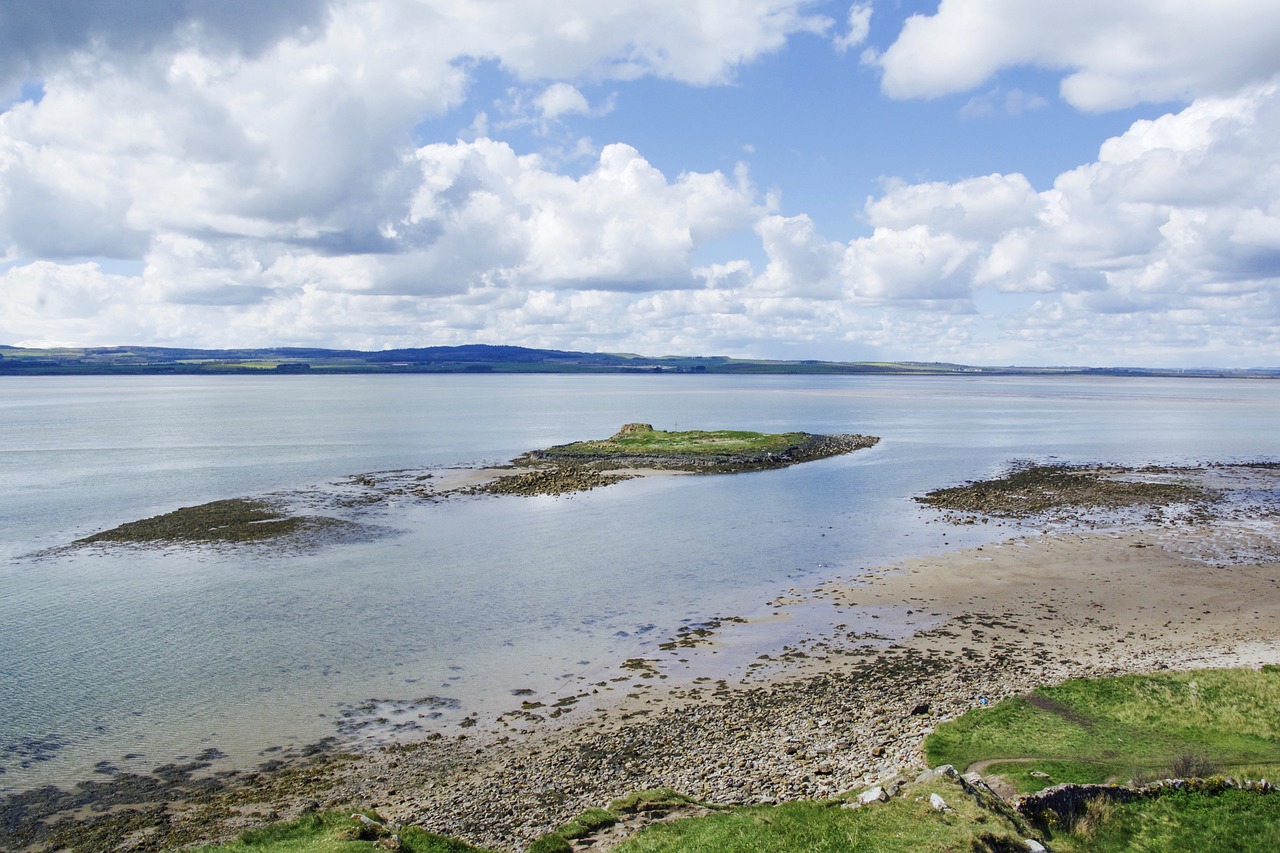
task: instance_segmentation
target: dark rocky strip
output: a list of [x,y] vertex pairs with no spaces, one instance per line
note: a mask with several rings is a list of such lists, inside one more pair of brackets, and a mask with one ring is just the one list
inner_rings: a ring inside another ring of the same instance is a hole
[[1139,506],[1158,508],[1181,504],[1194,506],[1201,513],[1219,497],[1212,491],[1198,484],[1172,481],[1170,476],[1195,470],[1161,467],[1131,468],[1107,466],[1033,465],[1019,468],[1001,477],[931,491],[915,500],[933,508],[982,515],[1026,519],[1053,511],[1109,509]]

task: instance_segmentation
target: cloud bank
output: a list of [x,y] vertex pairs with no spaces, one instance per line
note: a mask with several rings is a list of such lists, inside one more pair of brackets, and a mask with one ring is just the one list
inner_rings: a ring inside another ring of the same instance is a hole
[[603,114],[582,92],[586,84],[654,79],[698,87],[730,85],[741,69],[806,37],[841,54],[872,35],[873,7],[860,1],[832,18],[802,0],[563,2],[552,15],[517,2],[299,2],[288,4],[97,2],[38,3],[20,0],[0,33],[0,79],[25,93],[0,118],[0,340],[231,346],[302,344],[367,348],[484,342],[588,349],[838,357],[869,356],[1025,363],[1277,363],[1280,332],[1280,82],[1280,15],[1253,1],[1214,5],[1128,0],[1045,13],[1013,0],[944,0],[935,16],[913,16],[871,63],[891,98],[926,98],[988,87],[1004,68],[1027,66],[1062,70],[1062,98],[1083,111],[1172,99],[1183,104],[1102,143],[1096,157],[1039,188],[1016,172],[934,182],[889,181],[861,206],[866,232],[836,239],[753,184],[749,162],[733,170],[665,172],[626,141],[597,145],[584,138],[568,161],[487,136],[419,143],[413,128],[466,104],[480,64],[493,63],[530,88],[529,115],[542,124]]

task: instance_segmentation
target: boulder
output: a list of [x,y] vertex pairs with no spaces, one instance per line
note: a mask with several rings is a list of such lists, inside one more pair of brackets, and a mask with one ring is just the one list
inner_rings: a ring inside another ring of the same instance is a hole
[[866,805],[877,802],[883,802],[890,799],[888,794],[881,786],[876,786],[858,795],[857,800],[860,804]]

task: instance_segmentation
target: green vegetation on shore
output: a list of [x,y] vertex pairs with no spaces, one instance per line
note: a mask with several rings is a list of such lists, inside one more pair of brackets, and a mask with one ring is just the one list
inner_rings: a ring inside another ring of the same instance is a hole
[[[616,848],[617,853],[786,853],[907,853],[911,851],[971,851],[978,853],[1026,849],[1020,842],[1031,833],[1013,810],[996,804],[993,798],[974,798],[951,780],[935,780],[927,783],[910,785],[889,801],[852,809],[848,800],[801,801],[771,806],[740,807],[706,816],[650,825]],[[946,811],[934,808],[929,797],[939,795],[947,805]]]
[[925,753],[931,764],[949,763],[962,770],[980,764],[983,774],[1008,776],[1022,792],[1037,791],[1055,783],[1092,783],[1138,781],[1185,775],[1204,776],[1221,773],[1238,778],[1275,778],[1280,772],[1280,672],[1248,670],[1202,670],[1198,671],[1073,680],[975,711],[941,726],[924,741]]
[[[391,832],[380,827],[380,820],[373,820],[368,824],[360,824],[347,813],[330,811],[326,812],[309,812],[294,820],[244,832],[236,841],[225,845],[196,848],[195,853],[335,853],[369,853],[381,849],[401,850],[405,853],[486,853],[482,849],[411,826],[395,834],[395,843],[390,842]],[[377,819],[376,813],[367,813]]]
[[[781,853],[798,850],[837,853],[906,853],[911,850],[1001,853],[1034,849],[1027,839],[1046,840],[1057,853],[1121,853],[1127,851],[1223,851],[1280,849],[1280,793],[1265,783],[1241,785],[1218,777],[1134,788],[1107,786],[1053,788],[1014,807],[984,783],[946,768],[885,783],[884,792],[861,805],[855,791],[834,799],[732,807],[702,804],[669,789],[638,792],[587,812],[531,843],[529,853],[569,853],[577,842],[610,838],[617,853]],[[1057,781],[1100,782],[1132,774],[1148,779],[1226,771],[1237,779],[1280,771],[1280,666],[1259,670],[1213,670],[1072,680],[978,710],[938,727],[924,745],[929,762],[982,767],[988,782],[997,770],[1014,777],[1025,791],[1039,790]],[[202,849],[202,853],[353,853],[372,850],[391,830],[373,830],[345,815],[328,812],[247,834],[231,846]],[[437,853],[480,850],[409,827],[398,832],[399,849]]]

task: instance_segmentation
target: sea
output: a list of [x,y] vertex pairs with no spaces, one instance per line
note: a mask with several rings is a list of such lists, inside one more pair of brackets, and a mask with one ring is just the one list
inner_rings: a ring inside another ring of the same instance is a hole
[[[63,784],[203,757],[220,767],[248,766],[324,742],[351,745],[465,732],[509,709],[615,679],[626,660],[656,655],[659,646],[695,626],[770,613],[779,594],[899,561],[1011,536],[1009,526],[948,524],[913,499],[931,489],[997,475],[1026,462],[1172,464],[1280,459],[1280,382],[1266,380],[1049,376],[392,375],[0,377],[0,792]],[[661,428],[860,433],[881,437],[875,448],[780,470],[730,475],[647,477],[573,495],[462,497],[434,503],[406,495],[367,505],[323,498],[349,493],[353,476],[392,471],[433,473],[504,463],[529,449],[610,435],[630,421]],[[77,539],[128,522],[220,498],[281,496],[305,498],[370,533],[279,548],[268,544],[66,547]],[[721,657],[704,656],[702,676],[721,676],[745,665],[728,637]],[[774,618],[768,643],[793,640]]]

